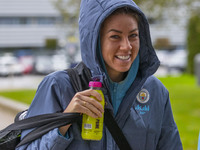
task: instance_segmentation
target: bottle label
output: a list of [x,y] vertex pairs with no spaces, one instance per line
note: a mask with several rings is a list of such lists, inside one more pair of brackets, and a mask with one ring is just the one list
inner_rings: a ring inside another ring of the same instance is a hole
[[85,123],[84,125],[84,129],[92,129],[92,124],[89,124]]
[[98,129],[99,129],[99,127],[100,119],[96,119],[96,124],[95,128]]

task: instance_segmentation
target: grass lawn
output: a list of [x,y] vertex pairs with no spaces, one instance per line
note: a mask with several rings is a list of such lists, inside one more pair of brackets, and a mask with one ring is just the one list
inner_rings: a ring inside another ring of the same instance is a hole
[[167,88],[169,90],[171,103],[173,112],[174,113],[174,117],[178,127],[183,145],[183,149],[186,150],[195,150],[197,149],[198,137],[200,129],[200,87],[197,87],[194,76],[184,75],[180,77],[175,77],[159,78],[162,82]]
[[[200,87],[197,87],[194,77],[189,75],[184,75],[180,77],[169,77],[159,78],[162,82],[167,88],[169,90],[172,108],[173,109],[174,117],[178,127],[183,145],[183,149],[186,150],[196,150],[197,148],[198,138],[200,127]],[[4,96],[13,99],[29,104],[30,104],[35,94],[36,90],[19,90],[17,91],[0,91],[0,96]]]
[[11,99],[25,103],[30,105],[33,99],[36,92],[36,90],[26,90],[28,89],[22,90],[22,89],[20,90],[16,90],[4,91],[0,91],[0,96],[6,97]]

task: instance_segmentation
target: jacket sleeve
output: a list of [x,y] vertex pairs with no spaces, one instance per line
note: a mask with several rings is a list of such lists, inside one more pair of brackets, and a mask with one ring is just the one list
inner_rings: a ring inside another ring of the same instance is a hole
[[[44,78],[44,79],[39,86],[33,101],[30,107],[28,112],[27,117],[35,116],[40,114],[44,114],[58,112],[63,112],[63,111],[66,107],[70,101],[72,97],[73,90],[71,87],[69,80],[65,78],[64,79],[62,75],[60,78],[54,78],[56,77],[51,75]],[[38,150],[50,150],[48,149],[55,150],[61,150],[66,149],[71,142],[73,138],[72,134],[68,133],[68,138],[65,137],[59,134],[58,128],[55,129],[42,136],[41,138],[34,141],[28,144],[22,146],[18,148],[15,149],[18,150],[31,149]],[[32,130],[26,130],[22,132],[22,138],[31,131]],[[64,75],[68,77],[66,74]],[[65,86],[68,85],[70,86]]]
[[199,132],[198,144],[198,150],[200,150],[200,134]]
[[162,126],[161,131],[161,133],[157,147],[157,150],[183,150],[182,145],[179,134],[176,124],[173,117],[171,106],[169,98],[169,94],[168,93],[168,98],[166,102],[165,107],[163,118]]

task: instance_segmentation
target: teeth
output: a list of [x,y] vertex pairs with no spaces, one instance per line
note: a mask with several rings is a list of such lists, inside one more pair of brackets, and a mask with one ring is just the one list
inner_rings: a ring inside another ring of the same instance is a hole
[[117,56],[117,58],[124,60],[126,60],[130,58],[130,55],[126,56]]

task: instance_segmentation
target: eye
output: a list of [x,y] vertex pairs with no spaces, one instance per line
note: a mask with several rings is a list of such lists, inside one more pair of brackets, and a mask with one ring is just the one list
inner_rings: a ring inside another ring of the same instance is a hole
[[115,39],[117,39],[121,38],[117,35],[113,35],[111,36],[110,37],[110,38]]
[[135,33],[133,34],[132,34],[128,37],[133,38],[134,38],[138,36],[139,35]]

